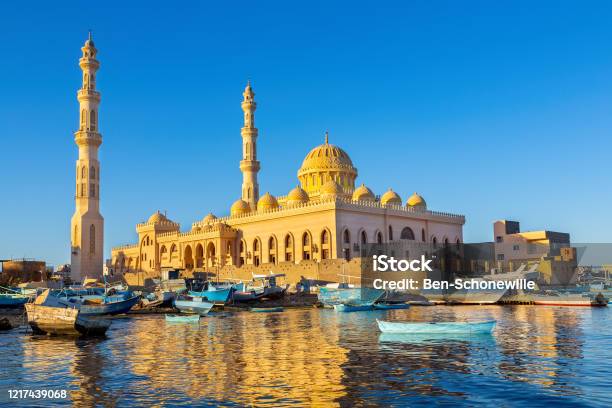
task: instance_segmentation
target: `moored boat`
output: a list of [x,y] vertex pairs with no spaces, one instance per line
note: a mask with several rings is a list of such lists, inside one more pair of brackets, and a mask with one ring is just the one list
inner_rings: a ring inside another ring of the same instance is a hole
[[279,312],[283,312],[285,308],[281,307],[262,307],[260,308],[250,308],[250,311],[258,313],[262,313]]
[[335,311],[340,312],[346,312],[367,311],[374,310],[374,308],[372,304],[334,304],[333,307]]
[[0,293],[0,308],[18,308],[23,307],[24,304],[28,302],[29,296],[24,295],[16,293]]
[[412,333],[416,334],[425,333],[491,333],[496,325],[496,320],[472,322],[395,322],[385,321],[377,319],[376,321],[381,332],[386,333]]
[[172,315],[166,314],[164,319],[168,322],[177,323],[195,323],[199,322],[200,318],[200,314],[180,315]]
[[204,298],[195,296],[181,296],[183,297],[176,298],[173,303],[175,308],[185,313],[194,313],[202,316],[207,314],[211,310],[214,305],[214,303],[205,300]]
[[25,306],[27,314],[28,323],[36,334],[63,335],[104,335],[111,324],[111,320],[104,318],[82,316],[80,310],[76,308],[56,306],[48,306],[44,305],[45,301],[49,294],[48,288],[45,292],[37,297],[34,303],[27,303]]
[[594,297],[584,294],[578,294],[549,292],[544,294],[535,294],[531,296],[532,303],[536,305],[557,306],[571,306],[594,307],[607,307],[609,299],[600,294]]
[[385,290],[363,287],[357,287],[347,284],[332,284],[319,288],[318,299],[324,306],[330,307],[336,304],[372,304],[375,302],[385,294]]
[[206,298],[208,301],[218,303],[225,303],[229,300],[231,295],[235,290],[233,287],[225,288],[219,288],[213,285],[209,285],[205,290],[197,291],[190,291],[187,293],[191,296]]
[[410,305],[406,303],[376,303],[373,305],[374,309],[381,310],[392,310],[407,309],[411,306]]
[[126,313],[135,305],[139,302],[139,296],[133,296],[126,299],[122,297],[114,296],[103,296],[99,298],[67,297],[57,297],[57,303],[69,307],[74,307],[80,310],[82,315],[114,315]]

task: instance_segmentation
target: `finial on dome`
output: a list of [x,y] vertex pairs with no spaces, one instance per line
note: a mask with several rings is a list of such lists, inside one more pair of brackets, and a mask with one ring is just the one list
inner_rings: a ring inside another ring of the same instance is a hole
[[93,41],[92,31],[90,28],[88,31],[88,39],[89,41]]
[[329,139],[328,135],[328,131],[326,129],[325,136],[325,144],[328,144],[328,139]]

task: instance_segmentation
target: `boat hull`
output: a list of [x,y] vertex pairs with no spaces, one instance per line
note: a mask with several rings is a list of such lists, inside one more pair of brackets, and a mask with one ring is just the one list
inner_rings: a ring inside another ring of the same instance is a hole
[[471,322],[426,322],[422,323],[404,322],[389,322],[376,319],[380,330],[382,333],[395,333],[418,334],[428,333],[437,334],[442,334],[447,333],[451,334],[464,333],[468,334],[487,333],[491,333],[496,325],[496,321]]
[[183,316],[179,315],[165,315],[165,319],[167,322],[176,323],[195,323],[199,322],[200,316],[199,314],[194,314],[192,315]]
[[214,305],[213,303],[205,301],[194,300],[174,299],[174,307],[182,312],[187,313],[193,313],[197,314],[201,316],[206,315],[211,310]]
[[334,305],[333,306],[334,310],[338,312],[348,312],[367,311],[374,310],[373,306],[371,305],[352,305],[340,304],[336,304]]
[[12,295],[0,295],[0,308],[9,309],[17,308],[21,308],[29,300],[29,296],[17,295]]
[[346,304],[351,303],[367,303],[371,304],[378,300],[382,296],[383,296],[386,291],[372,288],[332,288],[324,287],[319,289],[318,300],[324,305]]
[[105,334],[111,324],[111,320],[105,319],[86,317],[81,315],[79,309],[73,308],[67,308],[44,306],[29,303],[25,305],[29,324],[35,333],[40,334],[58,335],[93,336]]
[[190,291],[187,293],[191,296],[203,297],[209,300],[207,301],[213,302],[226,303],[230,297],[233,290],[231,287],[226,289],[215,290],[195,291]]
[[407,309],[411,306],[410,305],[405,303],[378,303],[373,305],[376,310],[394,310]]
[[81,315],[85,315],[89,316],[96,315],[114,315],[126,313],[135,305],[139,302],[139,296],[135,296],[125,300],[109,303],[91,304],[81,304],[77,306],[81,312]]

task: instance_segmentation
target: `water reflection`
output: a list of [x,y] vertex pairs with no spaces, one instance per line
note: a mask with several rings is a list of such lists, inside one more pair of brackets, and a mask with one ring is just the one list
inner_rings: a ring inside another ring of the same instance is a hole
[[[495,401],[510,393],[528,403],[536,394],[540,403],[553,403],[562,397],[570,396],[596,405],[606,397],[606,388],[597,386],[612,378],[612,365],[592,356],[609,357],[610,324],[599,324],[611,311],[574,308],[468,306],[464,307],[427,307],[376,312],[338,313],[327,310],[305,309],[269,314],[247,313],[221,314],[204,318],[200,324],[167,324],[161,315],[139,316],[115,320],[105,340],[77,340],[24,335],[16,330],[0,337],[0,344],[6,355],[6,366],[0,373],[0,386],[4,389],[13,387],[69,389],[72,402],[79,406],[138,406],[155,404],[184,405],[215,405],[221,402],[231,405],[327,405],[382,404],[411,405],[418,401],[472,405],[479,401]],[[460,336],[379,334],[374,318],[411,321],[495,319],[499,322],[493,334]]]

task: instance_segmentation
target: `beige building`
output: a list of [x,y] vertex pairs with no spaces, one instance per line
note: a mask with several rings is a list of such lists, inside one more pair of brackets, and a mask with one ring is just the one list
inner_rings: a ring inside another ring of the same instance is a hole
[[99,209],[100,185],[100,163],[98,159],[98,149],[102,142],[102,138],[98,130],[98,106],[100,102],[100,94],[96,89],[96,73],[100,65],[96,57],[97,51],[90,33],[89,38],[81,49],[83,54],[79,61],[82,72],[82,87],[77,93],[77,98],[80,104],[80,117],[78,130],[75,132],[74,139],[78,147],[78,159],[76,163],[75,210],[71,220],[71,277],[73,281],[81,282],[85,277],[96,278],[102,277],[103,257],[103,229],[104,221]]
[[570,234],[544,230],[521,232],[519,222],[515,221],[501,220],[494,222],[494,235],[495,239],[494,246],[497,269],[501,271],[513,271],[522,264],[531,265],[538,262],[537,271],[541,273],[542,279],[547,284],[567,284],[572,282],[577,265],[576,250],[570,246]]
[[242,129],[242,159],[239,166],[243,174],[241,197],[230,206],[228,215],[221,217],[209,214],[194,222],[189,230],[181,231],[180,226],[159,211],[151,215],[146,223],[136,225],[138,243],[112,248],[111,266],[119,273],[142,271],[151,277],[158,275],[162,268],[169,267],[184,269],[188,273],[195,271],[210,271],[224,277],[249,279],[252,272],[267,273],[271,270],[286,273],[292,283],[302,278],[337,280],[339,272],[358,273],[362,251],[365,244],[401,241],[425,242],[433,245],[463,241],[462,230],[465,216],[429,210],[423,197],[415,193],[405,201],[391,188],[379,197],[363,184],[355,187],[358,171],[348,154],[341,148],[329,143],[327,133],[323,144],[312,149],[306,156],[297,173],[299,184],[286,195],[274,196],[267,192],[260,197],[257,176],[260,166],[257,156],[257,142],[258,132],[255,126],[255,95],[249,82],[244,90],[242,108],[244,115],[244,125]]

